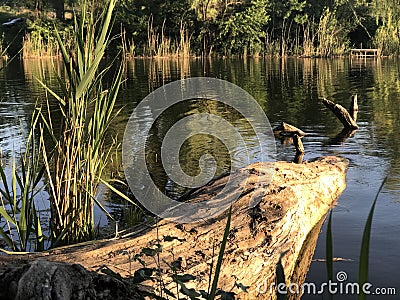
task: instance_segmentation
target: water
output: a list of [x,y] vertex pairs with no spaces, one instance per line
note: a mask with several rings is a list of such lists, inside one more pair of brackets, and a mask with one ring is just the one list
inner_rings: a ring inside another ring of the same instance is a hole
[[[174,80],[198,76],[206,76],[224,79],[240,86],[252,95],[264,110],[274,128],[282,120],[297,126],[309,134],[303,140],[306,160],[325,155],[341,155],[351,160],[347,176],[347,188],[340,197],[333,213],[334,256],[348,260],[334,263],[335,273],[342,270],[348,274],[348,282],[357,282],[358,260],[363,229],[374,197],[383,179],[388,176],[387,182],[379,198],[374,216],[370,252],[370,270],[369,281],[376,287],[395,287],[400,294],[399,274],[400,250],[400,221],[398,217],[400,213],[400,63],[395,59],[373,59],[361,60],[339,59],[294,59],[199,60],[135,60],[127,63],[127,78],[117,105],[122,110],[110,130],[121,138],[128,119],[138,102],[155,89]],[[43,90],[34,78],[44,73],[52,85],[56,85],[51,62],[27,61],[21,62],[16,61],[0,72],[0,144],[7,165],[13,153],[23,148],[23,139],[27,130],[31,113],[37,98],[43,98]],[[176,185],[166,176],[159,159],[162,139],[170,126],[184,116],[201,112],[208,112],[223,116],[235,124],[239,124],[242,135],[250,142],[253,134],[244,120],[221,105],[191,101],[183,105],[178,105],[158,119],[147,140],[148,164],[157,185],[173,198],[185,192],[184,188]],[[217,174],[229,170],[230,161],[227,157],[227,151],[218,140],[196,136],[189,140],[182,149],[181,168],[189,174],[194,175],[199,172],[198,159],[207,150],[217,161]],[[319,101],[323,96],[349,108],[350,96],[357,93],[359,101],[358,123],[361,128],[343,142],[336,137],[342,126],[334,116]],[[322,283],[326,279],[325,263],[312,262],[306,282]],[[278,160],[291,161],[294,156],[294,146],[276,141]],[[323,227],[314,256],[316,258],[325,258],[325,227]],[[322,299],[322,295],[314,296],[307,295],[303,299]],[[354,299],[354,296],[340,295],[340,299]],[[240,156],[243,149],[237,148],[234,153]],[[259,153],[253,152],[253,159],[257,160]]]

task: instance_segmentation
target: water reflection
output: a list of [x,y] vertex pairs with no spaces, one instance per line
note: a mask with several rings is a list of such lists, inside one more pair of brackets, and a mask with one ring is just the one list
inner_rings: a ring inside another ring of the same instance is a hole
[[[327,154],[342,155],[351,160],[347,180],[348,188],[339,200],[339,204],[334,213],[335,250],[337,255],[357,259],[362,231],[372,198],[383,177],[388,176],[387,184],[379,202],[374,220],[374,241],[379,241],[380,245],[375,244],[371,249],[371,259],[375,274],[370,278],[378,282],[383,277],[397,278],[399,274],[395,266],[400,257],[396,250],[400,244],[391,232],[400,231],[398,222],[400,191],[400,65],[398,59],[296,59],[292,58],[220,59],[139,59],[127,61],[126,79],[116,107],[122,111],[112,123],[111,134],[117,134],[121,142],[127,121],[139,101],[160,86],[178,79],[200,76],[221,78],[236,84],[251,94],[265,111],[273,127],[284,121],[294,125],[309,133],[303,140],[305,151],[304,160]],[[13,62],[0,72],[0,145],[4,155],[11,155],[23,147],[24,133],[27,129],[34,104],[37,99],[44,99],[43,89],[35,78],[46,77],[52,87],[56,87],[55,71],[62,76],[63,71],[57,62],[27,60]],[[157,120],[147,140],[148,150],[148,165],[158,186],[177,198],[185,191],[167,178],[160,162],[160,147],[163,137],[173,123],[186,115],[202,112],[208,112],[223,116],[231,122],[241,124],[242,135],[250,139],[252,134],[241,117],[212,102],[197,103],[193,101],[177,107]],[[217,158],[217,173],[229,170],[229,161],[226,151],[219,141],[195,135],[182,146],[181,166],[189,175],[198,172],[198,158],[205,150]],[[348,108],[353,94],[358,94],[359,107],[358,122],[360,129],[355,132],[340,132],[342,126],[333,114],[322,106],[318,99],[325,97]],[[294,151],[293,145],[277,142],[278,160],[293,161]],[[312,264],[310,276],[316,278],[324,272],[321,268]],[[323,235],[317,246],[316,255],[324,256]],[[349,275],[356,274],[356,265],[351,265]],[[260,154],[253,152],[253,156],[256,161]],[[238,148],[235,155],[241,155],[242,149]],[[385,267],[380,266],[377,262],[384,262]],[[385,251],[381,250],[380,246],[385,244]]]

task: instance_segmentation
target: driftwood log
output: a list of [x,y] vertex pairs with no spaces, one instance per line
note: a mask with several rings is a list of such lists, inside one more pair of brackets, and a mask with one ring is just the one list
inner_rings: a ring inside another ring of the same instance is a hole
[[[325,157],[315,161],[301,164],[278,162],[273,165],[275,172],[272,182],[268,185],[255,186],[254,179],[258,176],[263,176],[272,165],[268,163],[257,163],[244,168],[251,175],[239,200],[233,206],[230,232],[225,251],[218,287],[237,295],[236,299],[275,299],[276,295],[272,285],[275,281],[275,268],[283,252],[282,263],[287,283],[294,282],[301,284],[305,279],[323,218],[345,188],[345,177],[348,161],[339,157]],[[36,276],[33,271],[27,277],[23,271],[29,270],[37,259],[72,264],[79,264],[91,272],[102,267],[125,278],[131,278],[135,271],[143,266],[132,258],[146,248],[155,249],[155,245],[160,242],[163,248],[156,258],[145,256],[140,257],[148,268],[158,268],[161,272],[165,287],[174,292],[176,286],[169,277],[173,274],[171,266],[180,274],[194,274],[195,279],[185,284],[190,288],[208,290],[210,265],[215,265],[226,222],[226,213],[217,219],[204,223],[180,225],[165,221],[159,222],[158,226],[150,225],[142,225],[121,238],[56,249],[45,252],[18,256],[5,256],[0,258],[0,285],[5,276],[10,276],[10,266],[21,265],[25,268],[16,275],[13,281],[10,297],[5,299],[32,299],[24,297],[15,298],[15,295],[21,295],[20,289],[27,285],[39,285],[35,288],[41,292],[45,283],[49,289],[57,290],[56,284],[61,284],[50,280],[35,282]],[[227,179],[223,177],[202,189],[192,200],[200,201],[210,199],[211,192],[216,192],[223,187]],[[83,282],[77,283],[72,282],[76,276],[63,276],[63,284],[73,291],[75,286],[82,286]],[[261,202],[253,208],[249,209],[249,200],[252,196],[260,197]],[[156,290],[158,281],[149,280],[141,283]],[[299,299],[301,295],[291,295],[288,299]],[[87,274],[83,272],[80,281],[95,279],[84,279]],[[92,284],[94,292],[97,286]],[[95,299],[87,295],[86,299]]]
[[298,128],[290,124],[284,122],[280,122],[282,123],[274,129],[274,135],[278,138],[280,138],[282,144],[288,145],[293,143],[296,149],[296,154],[294,160],[292,161],[299,164],[303,162],[302,161],[304,156],[304,146],[303,146],[301,138],[305,136],[306,134],[305,132]]
[[[324,98],[324,99],[321,100],[324,105],[332,111],[341,122],[345,128],[350,129],[357,129],[359,128],[356,122],[352,117],[348,111],[342,106]],[[357,105],[357,109],[358,111],[358,107]],[[355,109],[354,112],[356,111]]]
[[306,134],[305,132],[298,128],[290,124],[284,122],[280,122],[282,123],[274,129],[275,134],[283,136],[292,136],[295,134],[296,134],[301,137],[305,136]]
[[296,134],[294,134],[293,137],[293,142],[296,148],[296,153],[299,154],[304,153],[304,147],[301,140],[301,137]]

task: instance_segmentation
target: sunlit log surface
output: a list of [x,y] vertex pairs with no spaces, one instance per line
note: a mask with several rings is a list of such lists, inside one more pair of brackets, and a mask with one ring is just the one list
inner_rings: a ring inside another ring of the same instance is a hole
[[[350,129],[357,129],[359,128],[356,122],[353,118],[352,115],[356,118],[357,113],[358,109],[356,102],[355,101],[352,105],[352,109],[351,114],[342,106],[331,101],[326,99],[321,99],[322,103],[333,112],[336,116],[341,122],[345,128]],[[353,98],[353,102],[355,98]],[[356,106],[353,105],[355,104]]]
[[[273,166],[268,163],[257,163],[244,168],[250,175],[245,191],[233,207],[230,233],[226,247],[218,287],[236,294],[237,299],[275,299],[275,289],[270,287],[275,281],[275,270],[281,253],[287,253],[281,258],[287,282],[303,283],[308,270],[318,234],[323,218],[345,188],[345,177],[348,161],[339,157],[324,157],[312,162],[298,164],[278,161],[274,166],[275,172],[271,184],[258,186],[253,183],[257,176],[262,176]],[[0,258],[0,279],[9,273],[6,268],[12,266],[23,266],[29,270],[25,263],[40,259],[81,265],[91,271],[104,267],[127,278],[143,265],[132,259],[145,248],[154,248],[158,237],[161,241],[163,249],[158,258],[141,256],[148,268],[161,268],[163,281],[168,289],[175,293],[176,286],[171,280],[172,270],[166,263],[174,266],[179,274],[193,274],[196,279],[186,283],[187,287],[207,290],[211,261],[215,265],[226,222],[226,213],[217,219],[204,223],[179,225],[165,221],[159,222],[158,228],[150,224],[139,226],[126,233],[124,238],[100,241],[48,251],[43,253],[18,256],[5,256]],[[228,178],[223,177],[204,188],[189,201],[205,201],[211,197],[210,191],[217,192]],[[14,294],[18,293],[18,289],[31,284],[38,277],[30,276],[15,277]],[[260,197],[261,202],[253,208],[249,209],[249,200],[253,197]],[[142,283],[150,290],[157,287],[157,282],[148,280]],[[289,299],[299,299],[301,295],[292,295]],[[58,282],[47,282],[52,286]],[[34,282],[40,286],[43,282]],[[73,282],[67,286],[74,287]],[[76,277],[69,276],[72,281]],[[174,238],[163,239],[168,236]]]
[[284,122],[280,122],[282,123],[274,129],[274,133],[279,136],[279,135],[284,136],[292,136],[295,134],[296,134],[300,137],[302,137],[306,135],[306,133],[300,129],[290,124]]

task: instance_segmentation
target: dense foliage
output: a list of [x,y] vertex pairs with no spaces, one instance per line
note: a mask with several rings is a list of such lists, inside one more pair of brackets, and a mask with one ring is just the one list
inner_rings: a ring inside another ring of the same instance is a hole
[[[400,43],[400,6],[397,0],[278,0],[119,0],[117,6],[117,10],[114,30],[118,33],[122,30],[124,34],[122,48],[131,54],[151,56],[180,55],[207,55],[216,53],[222,55],[288,55],[323,56],[342,55],[353,47],[367,47],[380,48],[384,54],[398,54]],[[80,10],[82,0],[69,1],[45,0],[19,0],[17,1],[2,1],[3,5],[9,5],[15,7],[26,7],[40,11],[52,9],[59,20],[63,20],[65,8]],[[96,4],[102,7],[103,0],[99,0]]]

